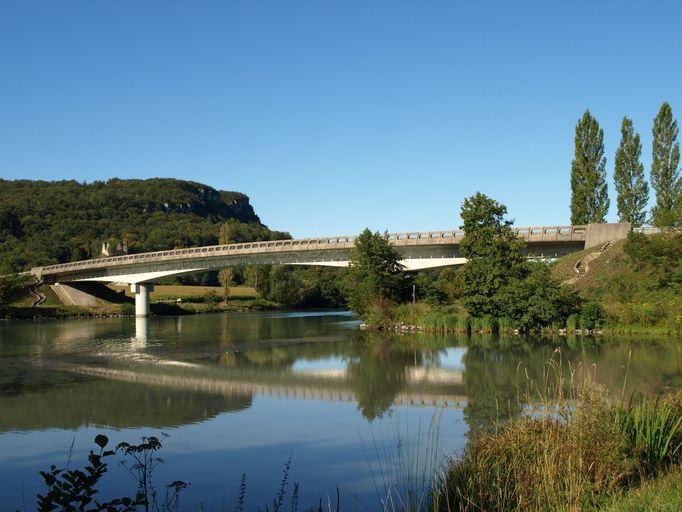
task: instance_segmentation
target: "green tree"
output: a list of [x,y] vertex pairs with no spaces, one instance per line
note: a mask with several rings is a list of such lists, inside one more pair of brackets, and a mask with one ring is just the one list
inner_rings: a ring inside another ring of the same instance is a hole
[[679,142],[677,142],[678,128],[677,122],[673,119],[672,110],[668,103],[664,102],[654,120],[653,127],[653,137],[651,179],[652,186],[656,193],[656,203],[652,210],[652,221],[655,226],[662,227],[675,227],[682,225],[682,184],[680,179],[678,166],[680,158]]
[[513,222],[503,219],[507,212],[506,206],[477,191],[471,198],[466,198],[461,209],[463,224],[461,228],[466,232],[459,246],[462,255],[469,260],[462,272],[462,283],[461,296],[467,310],[474,316],[492,315],[500,316],[498,292],[513,278],[522,278],[527,272],[525,260],[520,251],[525,245],[523,240],[517,237],[511,227]]
[[617,193],[617,202],[619,222],[628,222],[635,226],[641,226],[646,220],[646,207],[649,195],[648,186],[644,178],[644,168],[640,160],[642,148],[639,135],[634,131],[632,121],[625,116],[622,121],[621,130],[622,137],[615,158],[614,180]]
[[513,279],[500,291],[499,298],[500,311],[504,316],[513,320],[516,327],[525,330],[549,325],[555,322],[565,321],[569,315],[579,310],[580,300],[577,294],[567,287],[562,285],[552,277],[550,269],[546,264],[537,262],[527,262],[529,273],[522,279]]
[[609,200],[607,191],[603,137],[603,131],[588,109],[577,123],[575,131],[575,155],[571,165],[571,223],[575,225],[604,222],[609,206]]
[[518,328],[526,330],[564,320],[578,308],[579,300],[576,294],[553,279],[547,265],[529,262],[521,252],[526,242],[515,236],[510,221],[503,219],[507,212],[506,206],[478,192],[473,197],[465,199],[461,212],[465,234],[460,244],[460,251],[468,260],[461,273],[461,299],[469,313],[477,318],[487,315],[510,318]]
[[377,232],[373,234],[367,227],[355,240],[355,245],[349,260],[349,266],[344,279],[344,287],[350,309],[362,318],[367,319],[371,308],[376,307],[383,311],[399,300],[403,291],[404,278],[402,266],[399,262],[400,256],[390,244],[386,237]]
[[0,308],[8,305],[23,295],[28,295],[27,286],[27,281],[31,280],[26,276],[12,275],[4,275],[0,277]]

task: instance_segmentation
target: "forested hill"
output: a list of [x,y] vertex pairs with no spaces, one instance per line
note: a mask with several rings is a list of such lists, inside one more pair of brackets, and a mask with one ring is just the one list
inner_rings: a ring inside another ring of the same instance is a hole
[[15,271],[25,270],[33,266],[85,259],[100,256],[103,243],[108,242],[111,251],[141,252],[217,243],[221,225],[229,221],[231,240],[235,242],[287,238],[287,233],[271,231],[261,223],[246,195],[237,192],[219,191],[209,186],[189,181],[161,178],[141,180],[114,179],[86,184],[73,181],[62,181],[0,180],[0,274]]

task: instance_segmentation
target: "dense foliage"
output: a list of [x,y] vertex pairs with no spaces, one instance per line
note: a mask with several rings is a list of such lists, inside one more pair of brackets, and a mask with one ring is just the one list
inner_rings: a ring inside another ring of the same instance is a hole
[[646,220],[646,208],[649,196],[647,183],[644,178],[644,168],[640,160],[642,148],[639,135],[634,130],[632,121],[624,116],[621,128],[621,141],[615,157],[614,180],[617,193],[617,202],[619,222],[628,222],[635,226],[642,226]]
[[110,253],[125,251],[132,253],[217,243],[220,225],[229,220],[231,236],[235,241],[263,240],[289,237],[287,233],[275,232],[262,225],[245,195],[237,192],[219,191],[200,183],[171,179],[125,180],[113,179],[87,184],[74,181],[59,181],[55,182],[20,180],[14,181],[0,180],[0,274],[24,270],[36,266],[97,257],[101,254],[103,244],[108,243]]
[[382,311],[397,303],[403,295],[405,286],[405,277],[399,262],[400,257],[385,237],[377,232],[373,233],[366,228],[355,240],[355,246],[349,260],[349,266],[345,277],[344,288],[348,301],[349,306],[359,317],[366,317],[372,308],[377,308]]
[[461,211],[465,236],[460,243],[460,250],[469,262],[463,268],[462,298],[464,305],[473,316],[495,315],[499,316],[500,309],[499,296],[500,291],[509,284],[511,280],[523,278],[526,272],[525,261],[520,251],[524,245],[523,240],[516,237],[511,227],[512,222],[504,219],[507,210],[505,206],[477,191],[474,196],[465,199]]
[[8,275],[4,276],[0,276],[0,308],[9,304],[27,294],[27,289],[28,283],[33,281],[29,276],[21,275]]
[[609,201],[607,189],[603,137],[603,131],[596,120],[587,110],[577,124],[575,130],[575,155],[571,165],[571,224],[576,225],[604,222],[609,206]]
[[549,268],[545,264],[529,262],[521,253],[525,241],[515,236],[510,221],[503,219],[507,211],[506,206],[478,192],[473,196],[464,200],[461,213],[465,235],[460,244],[460,251],[469,260],[462,272],[461,299],[468,312],[475,317],[492,316],[509,318],[516,327],[524,329],[546,326],[556,321],[563,321],[578,308],[578,297],[568,289],[560,285],[551,275]]
[[260,295],[267,300],[275,302],[288,309],[302,308],[345,307],[345,300],[340,289],[340,278],[341,270],[336,268],[312,266],[308,267],[294,266],[260,266],[244,269],[243,274],[246,278],[244,284],[256,287]]
[[682,226],[682,180],[680,179],[678,166],[680,158],[679,142],[677,142],[678,126],[673,117],[670,105],[665,101],[661,107],[658,114],[654,120],[653,131],[651,181],[656,194],[656,203],[652,210],[652,221],[655,226],[664,227]]

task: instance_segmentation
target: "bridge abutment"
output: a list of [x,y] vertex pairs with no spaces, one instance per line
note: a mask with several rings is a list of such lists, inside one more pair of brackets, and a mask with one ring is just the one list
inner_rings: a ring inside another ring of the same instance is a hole
[[131,292],[135,294],[135,312],[137,317],[145,317],[149,316],[150,310],[150,294],[155,287],[151,284],[139,284],[131,284]]

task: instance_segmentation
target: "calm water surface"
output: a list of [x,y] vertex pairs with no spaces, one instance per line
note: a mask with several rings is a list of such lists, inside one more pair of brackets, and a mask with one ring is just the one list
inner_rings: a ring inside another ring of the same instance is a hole
[[[38,471],[53,464],[81,466],[96,434],[105,433],[113,443],[138,441],[142,436],[167,434],[161,454],[165,462],[156,471],[157,486],[179,479],[192,483],[182,496],[183,510],[234,510],[242,472],[247,478],[247,511],[271,503],[281,480],[283,464],[291,457],[290,481],[300,482],[301,504],[306,507],[335,496],[338,485],[344,510],[376,510],[388,484],[405,483],[403,459],[416,460],[425,471],[466,447],[467,435],[522,412],[523,395],[530,382],[539,383],[558,371],[546,362],[561,359],[563,375],[592,378],[614,395],[653,394],[682,386],[682,344],[673,338],[631,341],[624,339],[536,339],[417,335],[395,337],[358,331],[358,324],[347,313],[246,313],[153,319],[147,322],[130,318],[0,323],[0,492],[3,510],[34,510],[35,494],[44,490]],[[134,493],[134,482],[114,460],[102,484],[102,497]]]

